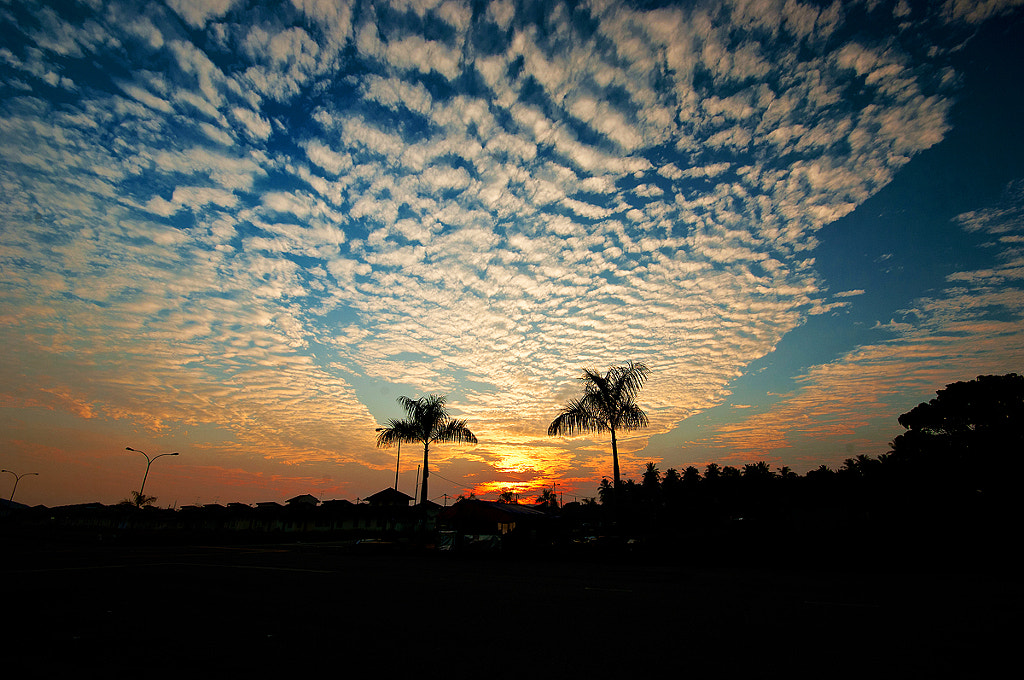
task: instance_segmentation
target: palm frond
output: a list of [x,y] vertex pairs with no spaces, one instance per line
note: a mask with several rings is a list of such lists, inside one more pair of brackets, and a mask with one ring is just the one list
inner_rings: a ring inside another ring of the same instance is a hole
[[615,429],[630,430],[648,426],[649,422],[646,413],[635,404],[629,404],[623,408],[618,417]]
[[415,422],[427,420],[435,420],[439,416],[446,413],[446,398],[442,395],[431,394],[417,399],[402,395],[397,398],[398,402],[406,412],[409,420]]
[[625,366],[618,366],[610,369],[607,378],[610,383],[614,384],[619,400],[626,401],[632,401],[642,387],[650,372],[647,366],[642,363],[629,361]]
[[465,420],[448,419],[437,424],[432,433],[431,441],[443,443],[468,443],[477,444],[477,438],[468,428]]
[[397,444],[404,442],[412,442],[417,441],[417,432],[414,424],[407,420],[389,419],[385,427],[380,429],[377,435],[376,446],[379,448],[389,448]]
[[570,400],[548,428],[548,436],[572,436],[585,432],[600,433],[607,430],[608,419],[603,416],[600,398],[593,395],[585,395],[581,398]]
[[446,399],[443,395],[432,394],[416,399],[401,395],[397,400],[407,414],[407,419],[400,421],[389,421],[389,428],[385,428],[378,437],[378,442],[417,441],[424,443],[440,442],[461,443],[477,443],[476,437],[468,428],[465,420],[452,419],[447,412]]
[[400,404],[407,414],[411,416],[417,407],[419,400],[403,395],[402,395],[397,398],[397,402]]
[[583,375],[579,378],[583,383],[584,395],[593,395],[604,401],[608,401],[611,397],[611,391],[609,382],[606,376],[593,369],[583,369]]

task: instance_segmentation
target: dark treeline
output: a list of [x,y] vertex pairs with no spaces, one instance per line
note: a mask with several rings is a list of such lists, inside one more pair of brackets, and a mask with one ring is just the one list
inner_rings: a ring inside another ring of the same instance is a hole
[[836,470],[823,466],[801,475],[786,467],[773,468],[764,462],[660,470],[649,462],[639,480],[625,479],[617,491],[608,479],[602,480],[596,501],[568,505],[563,510],[618,524],[626,534],[643,537],[652,543],[677,546],[701,540],[731,540],[741,537],[751,546],[805,552],[809,549],[872,547],[872,555],[908,556],[926,544],[931,552],[940,545],[956,560],[969,560],[981,550],[1006,543],[1021,514],[1016,491],[1024,445],[1024,376],[1009,374],[950,384],[933,399],[898,417],[906,431],[893,440],[889,451],[876,457],[861,455],[845,460]]

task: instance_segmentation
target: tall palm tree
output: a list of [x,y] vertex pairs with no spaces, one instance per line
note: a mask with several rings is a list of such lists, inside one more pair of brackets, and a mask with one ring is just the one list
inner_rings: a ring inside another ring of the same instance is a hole
[[421,485],[420,503],[425,502],[428,498],[428,462],[429,444],[434,443],[477,443],[476,436],[467,428],[465,420],[455,419],[448,414],[445,397],[441,395],[429,395],[416,399],[401,395],[397,400],[408,416],[402,420],[390,420],[387,427],[380,429],[377,440],[377,445],[383,447],[402,442],[418,442],[423,444],[423,475]]
[[646,364],[629,361],[625,366],[612,366],[604,376],[595,370],[585,369],[580,379],[583,384],[583,395],[566,403],[561,412],[549,426],[547,436],[571,436],[581,433],[596,433],[611,432],[614,490],[618,491],[621,486],[617,447],[617,432],[635,429],[649,425],[647,415],[636,403],[636,396],[649,374]]

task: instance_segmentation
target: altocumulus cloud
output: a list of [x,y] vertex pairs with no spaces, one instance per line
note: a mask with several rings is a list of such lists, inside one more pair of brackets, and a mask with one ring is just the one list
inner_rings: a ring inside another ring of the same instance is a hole
[[[8,212],[0,237],[5,403],[70,408],[85,416],[130,419],[159,430],[177,423],[216,423],[233,430],[238,446],[272,456],[377,462],[368,433],[386,413],[373,413],[362,386],[381,380],[405,392],[448,392],[456,408],[488,436],[475,456],[498,461],[512,444],[540,445],[544,429],[581,368],[641,359],[653,368],[647,404],[655,434],[724,399],[730,382],[811,316],[833,311],[863,291],[830,295],[813,261],[819,229],[856,209],[914,156],[946,135],[955,77],[947,62],[974,24],[1005,9],[989,2],[980,15],[955,2],[926,15],[901,4],[762,2],[684,3],[646,10],[627,3],[275,2],[174,0],[168,6],[111,2],[56,10],[12,1],[3,15],[0,190]],[[998,273],[962,273],[980,287],[993,276],[1017,277],[1020,269],[1006,234],[974,214],[964,224],[991,232],[1009,253]],[[952,289],[912,310],[917,330],[963,302]],[[984,337],[1001,332],[993,320],[965,322]],[[545,469],[599,465],[569,456]],[[915,342],[913,330],[892,342]]]

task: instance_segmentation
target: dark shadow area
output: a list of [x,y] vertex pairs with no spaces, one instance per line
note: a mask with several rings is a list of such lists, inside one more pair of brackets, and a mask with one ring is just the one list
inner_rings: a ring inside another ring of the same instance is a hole
[[991,677],[1019,611],[1020,584],[1006,574],[971,575],[893,570],[883,561],[848,568],[772,567],[752,555],[729,566],[702,567],[675,561],[606,559],[492,558],[445,553],[359,554],[327,544],[282,546],[38,547],[5,560],[4,579],[22,595],[6,612],[10,677],[107,677],[131,672],[157,678],[175,676],[283,677],[292,674],[384,671],[433,677],[479,672],[491,677],[517,677],[530,667],[573,677],[641,676],[669,671],[705,677],[861,677],[880,673],[886,677]]

